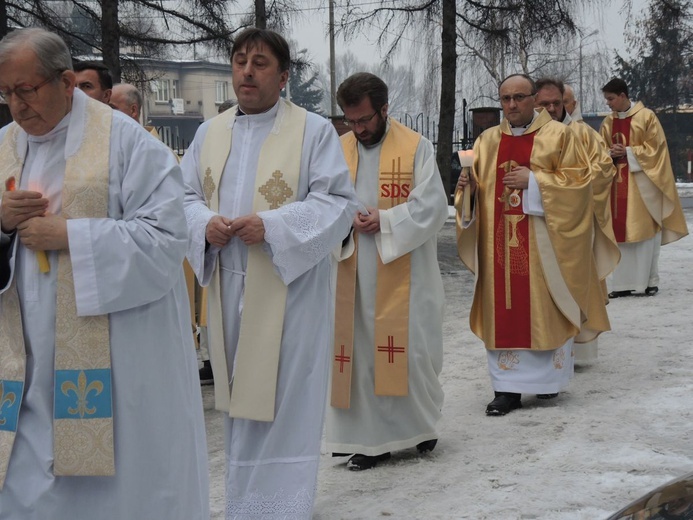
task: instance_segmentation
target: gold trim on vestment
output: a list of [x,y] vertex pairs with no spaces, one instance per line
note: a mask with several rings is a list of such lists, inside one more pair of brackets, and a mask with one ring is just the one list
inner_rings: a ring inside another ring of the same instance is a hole
[[[210,357],[214,371],[216,407],[233,417],[262,421],[274,421],[275,401],[286,300],[288,289],[276,271],[271,259],[263,249],[263,244],[249,246],[239,337],[232,379],[228,374],[221,305],[219,264],[217,260],[209,290],[209,321]],[[262,146],[255,178],[253,212],[271,210],[294,201],[298,190],[301,156],[307,113],[304,109],[280,99],[275,125]],[[233,108],[212,119],[204,141],[200,158],[200,181],[214,187],[219,187],[226,162],[231,152],[232,129],[237,109]],[[210,209],[219,213],[219,198],[217,189],[208,201]]]
[[[67,409],[68,418],[58,417],[58,395],[54,404],[56,416],[53,423],[53,474],[64,476],[106,476],[115,474],[112,406],[110,390],[110,344],[108,315],[78,317],[69,248],[58,252],[55,340],[55,374],[68,372],[78,374],[85,382],[84,392],[75,391],[75,396],[82,405]],[[108,218],[109,152],[104,153],[103,142],[110,143],[112,111],[108,106],[87,99],[83,136],[78,152],[67,157],[62,192],[62,216],[67,219],[82,218]],[[0,379],[6,380],[10,370],[24,380],[24,359],[18,362],[17,356],[25,357],[23,332],[19,310],[16,283],[13,277],[10,288],[1,296],[0,331]],[[3,187],[8,177],[14,176],[19,186],[24,160],[16,155],[19,128],[13,125],[8,131],[0,148],[0,155],[3,159],[0,169],[0,180]],[[108,388],[106,417],[94,419],[84,417],[95,413],[96,409],[89,405],[89,388],[104,392],[103,382],[94,380],[87,385],[85,372],[95,370],[105,373]],[[7,448],[7,435],[0,436],[0,485],[3,481],[11,448]],[[11,352],[6,349],[8,340],[12,343]],[[66,396],[70,385],[64,385]],[[76,419],[69,415],[80,415]]]
[[[376,276],[375,318],[373,345],[375,395],[408,396],[409,310],[410,299],[411,255],[406,254],[387,264],[377,257]],[[405,202],[414,185],[414,159],[421,135],[390,119],[390,126],[381,146],[380,153],[378,191],[379,189],[378,210],[386,210]],[[333,361],[331,404],[336,407],[348,408],[351,389],[351,368],[356,351],[353,344],[353,319],[355,308],[355,291],[358,248],[355,248],[353,255],[340,263],[338,270],[338,292],[335,319],[336,324],[348,316],[351,330],[346,330],[347,324],[336,326]],[[341,137],[343,150],[354,184],[358,168],[358,144],[355,135],[351,132]],[[351,359],[347,370],[343,370],[343,362],[336,361],[342,357],[342,344],[346,353],[351,353]],[[371,172],[361,172],[365,176]]]

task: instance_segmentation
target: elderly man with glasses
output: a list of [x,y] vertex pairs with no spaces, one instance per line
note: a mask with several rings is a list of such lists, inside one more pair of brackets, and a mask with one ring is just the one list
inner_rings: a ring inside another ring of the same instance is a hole
[[438,439],[437,424],[441,416],[443,392],[438,379],[443,359],[442,320],[444,293],[437,259],[436,236],[447,218],[446,196],[436,164],[432,143],[388,116],[388,87],[380,78],[368,73],[357,73],[345,80],[338,89],[337,100],[344,113],[344,121],[353,131],[342,136],[342,145],[362,208],[353,223],[353,239],[344,249],[338,271],[336,325],[332,371],[331,405],[327,411],[326,448],[336,456],[350,456],[346,466],[353,470],[367,469],[390,457],[390,451],[415,448],[421,453],[433,450]]
[[39,28],[15,30],[0,41],[0,95],[7,102],[15,122],[0,130],[0,477],[0,518],[31,520],[126,519],[208,520],[209,516],[207,456],[204,425],[182,265],[188,238],[183,203],[183,181],[174,156],[133,120],[77,90],[69,49],[58,36]]
[[[573,373],[572,345],[578,333],[589,340],[608,327],[592,252],[593,217],[589,166],[576,136],[567,126],[553,120],[547,111],[535,112],[536,86],[531,78],[520,74],[509,76],[500,84],[499,94],[505,119],[497,126],[486,130],[474,143],[474,162],[471,176],[460,175],[456,197],[459,255],[467,267],[476,274],[476,285],[470,319],[471,330],[485,343],[489,370],[496,397],[486,407],[486,415],[499,416],[521,407],[521,393],[527,393],[545,399],[554,398],[567,384]],[[470,218],[466,218],[464,190],[472,191]]]

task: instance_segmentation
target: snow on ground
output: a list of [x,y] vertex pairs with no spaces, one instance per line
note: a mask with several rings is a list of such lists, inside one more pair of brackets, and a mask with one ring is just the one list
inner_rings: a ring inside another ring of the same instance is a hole
[[[483,345],[469,330],[468,319],[474,280],[455,256],[454,224],[449,221],[439,235],[439,260],[446,290],[445,357],[441,379],[446,395],[438,447],[427,456],[419,456],[415,449],[393,453],[392,459],[369,471],[353,472],[345,469],[346,458],[333,458],[323,453],[313,520],[365,519],[602,520],[656,486],[693,470],[693,345],[693,257],[691,236],[661,248],[659,294],[653,297],[634,297],[612,300],[608,308],[613,331],[599,337],[599,361],[591,366],[578,368],[569,388],[553,401],[540,401],[530,394],[523,397],[524,408],[503,417],[486,417],[484,411],[492,396]],[[210,458],[212,519],[224,518],[224,459],[221,415],[213,410],[212,387],[203,387]],[[689,229],[693,229],[693,209],[686,212]]]

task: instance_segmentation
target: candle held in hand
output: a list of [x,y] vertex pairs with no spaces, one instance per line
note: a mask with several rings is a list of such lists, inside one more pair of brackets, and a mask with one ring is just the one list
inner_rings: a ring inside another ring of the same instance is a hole
[[[40,273],[48,273],[50,270],[50,264],[47,258],[45,251],[35,251],[39,268]],[[5,187],[7,191],[16,191],[16,180],[13,175],[6,180]]]

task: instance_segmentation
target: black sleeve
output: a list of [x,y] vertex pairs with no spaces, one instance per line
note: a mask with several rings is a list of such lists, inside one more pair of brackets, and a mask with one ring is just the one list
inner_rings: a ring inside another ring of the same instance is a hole
[[11,235],[3,235],[0,241],[0,288],[4,288],[10,280],[10,257],[14,241],[14,233]]

